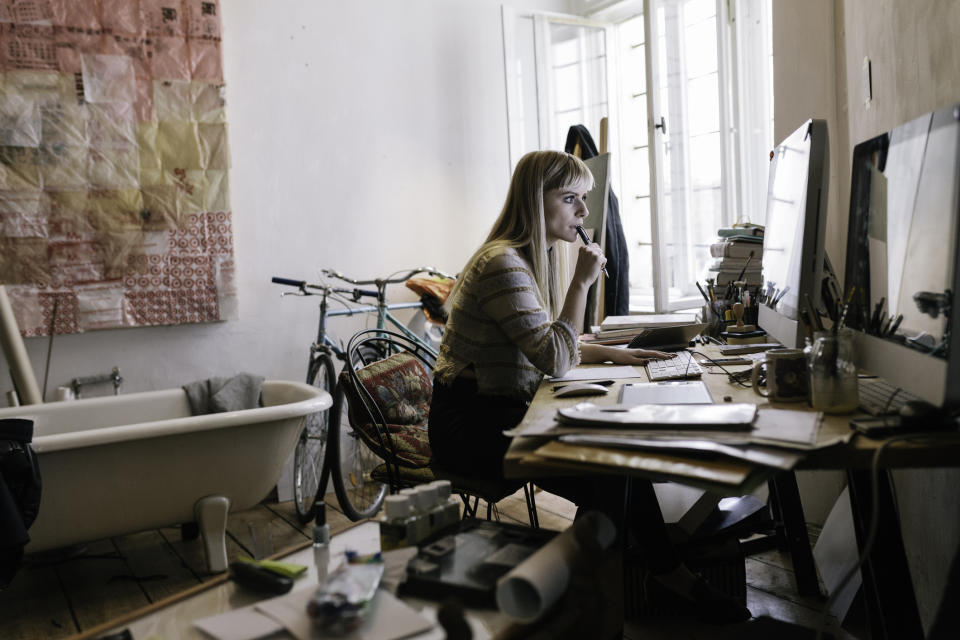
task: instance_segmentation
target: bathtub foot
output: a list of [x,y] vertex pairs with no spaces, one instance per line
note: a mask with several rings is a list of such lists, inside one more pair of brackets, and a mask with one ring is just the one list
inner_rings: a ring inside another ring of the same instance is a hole
[[225,539],[226,522],[230,504],[229,499],[223,496],[206,496],[195,503],[194,512],[202,536],[208,572],[215,573],[226,571],[228,567]]

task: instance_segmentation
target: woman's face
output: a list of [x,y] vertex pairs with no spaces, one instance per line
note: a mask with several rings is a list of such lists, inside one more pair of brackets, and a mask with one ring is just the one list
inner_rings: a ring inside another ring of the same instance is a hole
[[544,192],[544,210],[546,242],[552,246],[558,239],[574,243],[577,239],[577,226],[581,225],[588,212],[585,201],[587,192],[586,186],[583,182]]

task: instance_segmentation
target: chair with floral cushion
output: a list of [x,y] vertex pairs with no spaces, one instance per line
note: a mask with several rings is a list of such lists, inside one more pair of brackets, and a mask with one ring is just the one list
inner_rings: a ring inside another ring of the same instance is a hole
[[486,502],[488,519],[496,513],[493,505],[523,487],[531,525],[537,527],[538,523],[532,485],[517,481],[490,481],[434,472],[430,465],[431,459],[427,422],[432,394],[432,371],[436,356],[424,347],[395,332],[382,329],[366,329],[352,336],[347,348],[347,362],[337,384],[343,385],[349,409],[349,419],[352,427],[366,446],[385,461],[371,471],[373,478],[388,485],[391,493],[440,478],[449,479],[454,492],[460,495],[464,503],[464,516],[475,516],[480,498]]

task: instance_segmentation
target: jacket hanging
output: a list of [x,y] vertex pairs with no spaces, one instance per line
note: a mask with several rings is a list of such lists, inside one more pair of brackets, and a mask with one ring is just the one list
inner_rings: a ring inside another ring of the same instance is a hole
[[[605,223],[605,235],[606,239],[604,251],[607,259],[606,267],[609,274],[605,284],[604,315],[629,315],[629,261],[628,248],[619,213],[619,202],[612,189],[608,192],[607,212]],[[587,128],[583,125],[572,125],[568,131],[565,147],[565,152],[572,153],[579,144],[581,159],[588,159],[599,155],[596,145]]]

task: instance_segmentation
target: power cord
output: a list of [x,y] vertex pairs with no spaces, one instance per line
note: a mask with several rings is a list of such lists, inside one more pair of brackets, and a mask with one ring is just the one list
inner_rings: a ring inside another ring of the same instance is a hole
[[824,631],[828,621],[830,609],[837,597],[860,570],[871,552],[876,540],[879,524],[879,465],[882,454],[890,445],[897,442],[913,440],[920,441],[928,439],[936,443],[953,442],[960,441],[960,434],[953,433],[945,434],[936,434],[928,433],[901,434],[887,439],[875,450],[871,464],[871,514],[866,541],[855,565],[845,574],[823,606],[816,634],[815,640],[821,640]]
[[698,360],[699,363],[707,362],[714,366],[718,367],[722,372],[728,376],[728,382],[731,384],[737,384],[745,388],[752,388],[752,384],[746,384],[743,380],[751,378],[752,369],[747,369],[743,371],[736,372],[732,372],[726,369],[723,364],[703,353],[698,351],[691,351],[692,355],[702,356]]

